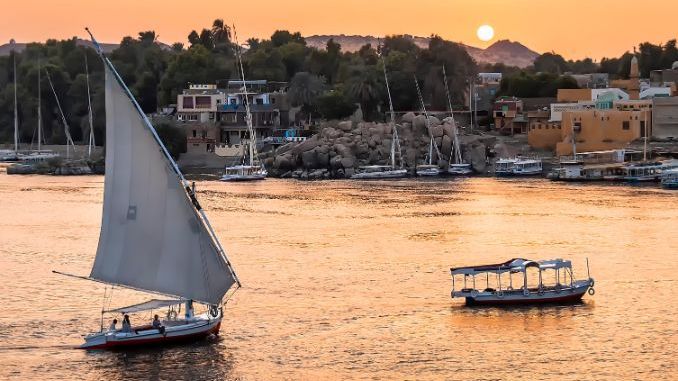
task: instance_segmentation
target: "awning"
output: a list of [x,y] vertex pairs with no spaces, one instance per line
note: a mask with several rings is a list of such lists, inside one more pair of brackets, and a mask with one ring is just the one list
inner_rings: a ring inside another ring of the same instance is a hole
[[141,303],[130,306],[105,311],[103,312],[110,313],[118,313],[125,314],[138,312],[143,311],[158,309],[174,305],[184,304],[185,300],[172,299],[162,300],[157,299],[153,299],[146,302]]

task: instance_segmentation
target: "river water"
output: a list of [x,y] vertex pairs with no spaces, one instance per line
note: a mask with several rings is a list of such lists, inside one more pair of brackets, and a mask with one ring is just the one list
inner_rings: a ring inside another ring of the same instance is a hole
[[[82,341],[80,335],[99,328],[104,285],[51,274],[55,270],[88,275],[96,249],[101,215],[103,177],[8,176],[0,172],[0,305],[0,379],[238,379],[242,380],[297,379],[602,380],[654,380],[675,377],[678,367],[678,289],[678,193],[650,187],[554,183],[544,180],[502,180],[483,178],[436,181],[413,180],[369,182],[331,181],[305,182],[273,180],[249,184],[229,184],[212,181],[197,182],[199,196],[244,285],[227,305],[227,317],[218,338],[187,346],[124,352],[89,352],[71,349]],[[573,259],[576,277],[586,278],[585,258],[589,257],[597,293],[575,306],[509,309],[466,308],[450,297],[449,266],[495,263],[515,257]],[[147,295],[115,289],[113,307],[141,301]]]

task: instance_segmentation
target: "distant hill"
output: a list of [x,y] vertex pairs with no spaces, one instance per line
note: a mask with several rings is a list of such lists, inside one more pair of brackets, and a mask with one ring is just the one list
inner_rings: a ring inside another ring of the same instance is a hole
[[[118,48],[119,44],[117,43],[100,43],[99,44],[104,52],[105,53],[110,53],[114,50]],[[0,56],[5,56],[9,55],[12,49],[12,45],[9,43],[5,43],[7,44],[0,45]],[[92,41],[81,39],[77,39],[77,45],[82,46],[93,47]],[[22,43],[16,42],[13,48],[18,52],[22,52],[26,47],[27,43]],[[158,43],[165,49],[170,49],[170,46],[163,43]]]
[[[509,40],[499,40],[487,48],[483,49],[463,44],[470,56],[478,62],[491,63],[503,63],[511,66],[526,67],[532,64],[539,54],[518,42],[514,42]],[[372,36],[350,35],[313,35],[305,38],[308,45],[321,49],[325,48],[327,42],[331,37],[336,42],[341,43],[342,50],[352,52],[359,50],[362,46],[368,43],[375,47],[379,44],[379,38]],[[416,45],[423,48],[427,47],[429,42],[429,38],[405,35],[413,40]]]

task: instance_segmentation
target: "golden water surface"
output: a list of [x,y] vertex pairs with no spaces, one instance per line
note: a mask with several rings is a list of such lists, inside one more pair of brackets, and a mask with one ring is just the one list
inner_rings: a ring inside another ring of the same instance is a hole
[[[101,214],[103,177],[9,176],[0,172],[0,379],[240,379],[245,380],[296,379],[603,380],[665,380],[677,376],[678,322],[678,193],[650,187],[563,184],[540,180],[500,180],[485,178],[436,181],[411,180],[368,182],[333,181],[301,182],[270,179],[259,183],[229,184],[211,181],[197,182],[199,196],[244,286],[228,304],[220,338],[185,346],[127,352],[88,352],[71,348],[81,343],[81,334],[98,330],[105,286],[52,274],[51,269],[87,275],[96,250]],[[589,257],[596,293],[575,306],[510,309],[471,309],[450,298],[449,266],[502,262],[513,257],[573,259],[577,277],[586,278],[585,258]],[[142,301],[147,295],[115,289],[111,306]]]

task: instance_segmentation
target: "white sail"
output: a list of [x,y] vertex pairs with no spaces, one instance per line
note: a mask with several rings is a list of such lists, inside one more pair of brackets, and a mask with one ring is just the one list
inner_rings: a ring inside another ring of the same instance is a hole
[[104,282],[191,299],[212,304],[219,304],[227,291],[238,281],[206,218],[192,192],[155,132],[108,59],[103,57],[105,70],[106,128],[105,188],[102,223],[97,253],[90,277]]

